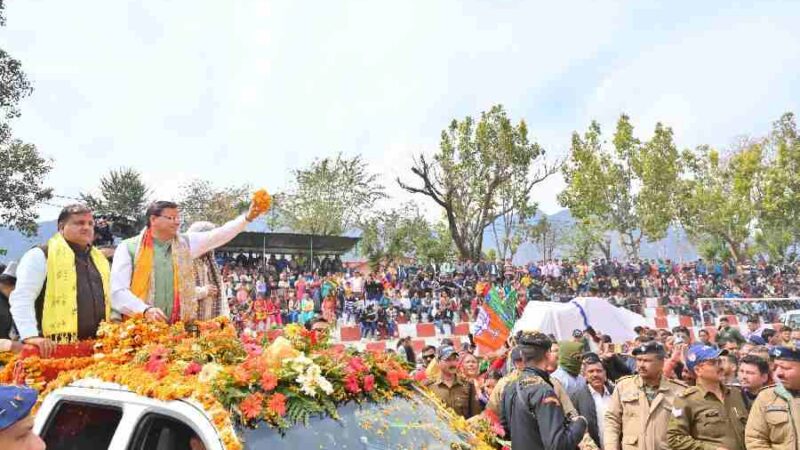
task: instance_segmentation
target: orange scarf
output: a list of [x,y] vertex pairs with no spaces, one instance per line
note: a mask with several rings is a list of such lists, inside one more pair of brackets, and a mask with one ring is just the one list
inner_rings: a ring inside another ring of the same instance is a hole
[[[151,228],[147,228],[142,236],[139,251],[134,264],[134,269],[131,284],[131,291],[137,297],[149,302],[150,295],[152,275],[154,264],[154,248]],[[170,318],[170,324],[181,320],[181,303],[179,279],[178,278],[179,270],[176,259],[173,257],[173,307]]]

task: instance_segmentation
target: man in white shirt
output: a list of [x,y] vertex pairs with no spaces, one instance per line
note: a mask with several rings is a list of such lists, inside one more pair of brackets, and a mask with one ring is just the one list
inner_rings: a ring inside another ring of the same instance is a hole
[[603,420],[613,392],[613,385],[607,381],[606,371],[598,355],[593,353],[588,353],[583,357],[582,368],[582,374],[587,383],[569,396],[579,413],[586,418],[588,423],[587,432],[599,447],[603,449]]
[[[247,214],[240,216],[213,230],[205,232],[179,234],[180,219],[178,205],[172,202],[158,201],[150,205],[146,214],[148,223],[142,234],[122,242],[116,249],[111,270],[112,307],[121,314],[129,315],[143,313],[148,319],[174,322],[196,316],[195,286],[191,269],[191,260],[228,242],[245,229],[247,225],[263,213],[252,202]],[[143,258],[140,263],[149,267],[138,267],[137,262],[139,256],[144,255],[146,248],[151,249],[149,261]],[[137,278],[136,270],[143,270],[145,277]],[[178,269],[177,277],[172,273]]]
[[[18,265],[16,286],[9,299],[11,314],[22,342],[38,347],[43,357],[48,357],[56,347],[55,340],[60,339],[72,340],[93,338],[100,322],[109,318],[110,309],[108,304],[109,288],[109,265],[107,260],[92,244],[94,237],[94,221],[92,211],[84,205],[74,204],[63,208],[57,220],[58,232],[48,240],[47,244],[35,247],[24,254]],[[48,273],[58,274],[52,280],[48,278]],[[68,308],[61,308],[65,303]]]

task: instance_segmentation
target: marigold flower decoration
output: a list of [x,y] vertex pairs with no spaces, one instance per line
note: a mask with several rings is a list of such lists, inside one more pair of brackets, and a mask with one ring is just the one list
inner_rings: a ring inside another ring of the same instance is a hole
[[260,213],[264,213],[270,209],[272,201],[272,199],[268,192],[264,189],[258,189],[253,195],[252,201],[256,210]]
[[[407,395],[413,380],[400,361],[386,354],[359,354],[353,349],[331,349],[324,334],[310,333],[295,325],[285,327],[283,336],[271,342],[265,339],[239,338],[228,320],[171,325],[149,322],[139,316],[121,323],[102,323],[92,357],[46,360],[34,357],[26,359],[21,375],[27,383],[43,390],[40,400],[53,390],[83,378],[95,378],[125,386],[137,394],[163,400],[188,399],[201,405],[218,432],[226,450],[240,450],[242,445],[233,426],[234,421],[248,427],[263,424],[282,429],[293,426],[311,414],[326,414],[335,419],[338,405],[353,401],[384,401],[396,395]],[[47,380],[43,374],[54,367],[56,375]],[[14,374],[5,367],[0,375],[10,377]]]

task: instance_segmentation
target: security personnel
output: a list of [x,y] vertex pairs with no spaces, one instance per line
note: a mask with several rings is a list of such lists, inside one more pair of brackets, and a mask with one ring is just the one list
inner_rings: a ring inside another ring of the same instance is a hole
[[696,374],[696,385],[686,389],[677,399],[674,406],[667,433],[667,441],[671,450],[717,449],[722,448],[729,450],[745,450],[744,431],[747,420],[747,411],[741,391],[738,387],[725,386],[721,383],[722,371],[719,358],[724,351],[705,345],[695,345],[688,350],[686,358],[687,368]]
[[517,341],[525,366],[518,379],[505,386],[501,403],[501,422],[509,432],[513,449],[518,450],[536,449],[574,450],[583,437],[587,428],[587,421],[583,416],[566,417],[560,401],[554,390],[547,368],[552,342],[545,334],[538,332],[528,332],[520,335]]
[[29,414],[37,399],[37,393],[32,389],[25,387],[1,385],[0,390],[0,449],[29,450],[45,450],[45,443],[32,431],[33,425],[33,417]]
[[[522,357],[520,346],[515,346],[510,353],[510,356],[514,369],[498,381],[490,396],[486,409],[491,410],[498,418],[502,416],[501,403],[505,388],[519,378],[525,366]],[[570,418],[579,414],[566,391],[557,379],[551,377],[550,381],[564,412],[565,417]],[[581,450],[595,450],[599,448],[587,431],[580,443]],[[557,344],[554,343],[548,356],[552,366],[557,366]]]
[[636,359],[637,374],[623,377],[618,380],[605,414],[603,445],[604,450],[659,450],[663,448],[671,411],[675,399],[687,386],[680,381],[668,379],[663,376],[663,370],[666,354],[664,347],[656,341],[649,341],[633,349],[632,354]]
[[752,406],[746,428],[745,435],[745,443],[748,450],[787,449],[797,449],[800,444],[798,433],[800,426],[800,382],[800,350],[787,347],[776,347],[770,353],[775,359],[775,376],[782,384],[767,387],[761,390]]
[[492,411],[497,417],[501,416],[500,404],[502,399],[502,394],[508,384],[518,379],[524,367],[524,363],[521,356],[520,348],[516,345],[511,351],[509,355],[514,369],[512,370],[498,381],[490,396],[489,400],[486,406],[487,409]]
[[457,413],[468,419],[480,413],[481,407],[474,384],[462,378],[457,375],[458,363],[458,354],[452,346],[446,345],[439,348],[438,355],[440,373],[438,377],[424,383],[440,400]]

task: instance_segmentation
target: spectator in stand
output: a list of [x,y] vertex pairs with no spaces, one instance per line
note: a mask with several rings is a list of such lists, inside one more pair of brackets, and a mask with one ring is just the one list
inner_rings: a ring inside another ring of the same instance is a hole
[[737,346],[743,344],[747,341],[742,335],[738,328],[732,327],[730,326],[728,317],[721,317],[719,320],[719,325],[716,337],[716,342],[718,347],[722,348],[729,342],[734,342]]
[[752,336],[756,335],[760,337],[764,329],[761,325],[759,317],[756,315],[751,315],[747,321],[747,325],[748,331],[744,335],[745,338],[748,339]]
[[793,342],[792,337],[793,329],[789,326],[783,326],[780,330],[780,341],[779,346],[786,347],[792,347],[794,344],[794,340]]
[[779,345],[780,336],[774,329],[768,328],[762,331],[761,337],[765,341],[767,348],[771,350],[773,348]]

